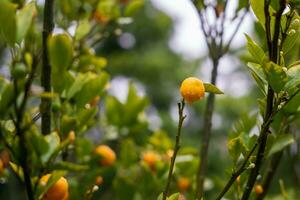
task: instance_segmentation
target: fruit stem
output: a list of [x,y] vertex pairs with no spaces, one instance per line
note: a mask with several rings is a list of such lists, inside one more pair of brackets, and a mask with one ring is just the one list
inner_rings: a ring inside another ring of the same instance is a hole
[[175,145],[174,147],[174,151],[171,160],[171,162],[168,175],[167,183],[165,188],[163,192],[163,200],[166,200],[168,195],[169,190],[172,178],[173,171],[175,163],[176,158],[178,151],[180,148],[181,138],[180,140],[182,126],[185,118],[186,118],[186,115],[183,114],[185,103],[183,99],[181,102],[182,103],[178,103],[178,107],[179,119],[177,132]]

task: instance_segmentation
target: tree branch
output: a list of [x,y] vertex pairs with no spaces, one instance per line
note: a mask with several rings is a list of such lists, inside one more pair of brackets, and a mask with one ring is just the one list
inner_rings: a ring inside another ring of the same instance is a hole
[[174,147],[174,151],[171,160],[171,162],[169,170],[167,183],[165,188],[163,192],[163,200],[165,200],[167,199],[170,186],[172,178],[173,170],[173,169],[175,165],[175,161],[178,151],[180,148],[180,141],[181,131],[183,123],[183,122],[186,117],[183,113],[184,108],[185,104],[184,100],[183,99],[181,103],[178,103],[178,111],[179,117],[178,128],[176,136],[176,142]]
[[[49,61],[47,45],[47,41],[49,37],[52,33],[54,26],[53,16],[54,8],[54,0],[45,0],[44,10],[43,31],[42,35],[43,39],[43,64],[41,78],[41,84],[44,89],[45,92],[51,92],[51,66]],[[42,98],[41,100],[41,104],[40,108],[41,112],[41,117],[42,121],[41,128],[42,134],[49,134],[51,131],[51,99],[49,98]]]
[[[247,183],[246,188],[244,192],[241,200],[248,200],[257,178],[264,156],[269,130],[273,115],[272,116],[273,111],[274,101],[274,92],[273,90],[269,85],[268,90],[267,99],[266,110],[259,138],[261,138],[261,142],[258,149],[255,162],[255,167],[251,171]],[[270,2],[269,0],[265,0],[264,11],[265,11],[266,27],[266,33],[270,60],[278,64],[278,42],[280,30],[280,26],[281,18],[283,12],[285,8],[285,0],[280,0],[280,7],[276,14],[275,24],[274,29],[273,40],[270,40],[270,17],[269,8]]]

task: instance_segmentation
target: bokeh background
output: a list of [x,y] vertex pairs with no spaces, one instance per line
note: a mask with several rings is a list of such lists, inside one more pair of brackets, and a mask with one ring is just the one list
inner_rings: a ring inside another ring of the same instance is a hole
[[[209,58],[197,11],[189,0],[174,0],[170,1],[153,0],[145,1],[141,9],[131,18],[123,18],[119,24],[108,25],[105,39],[95,45],[96,55],[106,58],[108,63],[106,69],[111,79],[106,96],[100,100],[96,124],[88,130],[87,136],[90,140],[83,140],[79,142],[87,149],[104,141],[114,147],[118,153],[118,160],[117,167],[103,170],[104,184],[94,195],[94,199],[155,199],[162,190],[165,180],[167,168],[167,164],[162,161],[165,153],[173,147],[178,119],[177,104],[181,99],[179,92],[179,87],[182,80],[187,77],[194,76],[208,82],[212,65]],[[258,112],[257,100],[261,95],[246,67],[246,63],[249,58],[246,48],[245,32],[260,42],[264,42],[259,39],[264,37],[255,21],[254,15],[250,11],[239,30],[228,54],[221,59],[217,86],[226,94],[217,96],[216,101],[216,107],[213,117],[212,139],[210,144],[207,178],[205,185],[207,199],[212,199],[221,188],[229,176],[232,163],[227,148],[227,139],[234,126],[242,119],[252,123]],[[202,130],[205,99],[192,105],[187,105],[186,109],[187,119],[184,124],[182,136],[182,145],[175,173],[175,180],[183,176],[188,178],[193,186],[195,177]],[[288,192],[295,193],[300,191],[299,119],[293,125],[292,129],[297,141],[289,147],[279,167],[275,180],[282,179]],[[16,178],[12,176],[9,181],[0,178],[0,199],[11,200],[24,199],[23,189]],[[149,169],[145,169],[141,160],[143,152],[152,151],[159,153],[161,162],[155,175]],[[85,176],[85,172],[76,172],[69,174],[72,191],[71,199],[79,199],[80,181],[72,177]],[[0,71],[2,75],[8,75],[8,68],[5,62],[8,55],[7,50],[0,48]],[[270,199],[282,199],[279,182],[273,181]],[[234,25],[229,22],[225,22],[225,28],[226,34],[230,35]],[[232,11],[236,8],[238,1],[232,0],[230,4]],[[192,199],[192,193],[191,189],[185,191],[187,199]],[[172,186],[172,192],[179,191],[175,181]],[[259,129],[255,126],[249,134],[257,134]],[[61,32],[60,28],[56,27],[55,33]],[[44,1],[40,0],[38,4],[42,5]],[[69,27],[70,34],[74,28]],[[298,53],[299,44],[295,49]]]

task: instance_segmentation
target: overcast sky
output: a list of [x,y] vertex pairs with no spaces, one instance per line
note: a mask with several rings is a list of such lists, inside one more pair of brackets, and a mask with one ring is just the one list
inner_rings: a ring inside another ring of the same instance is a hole
[[[151,0],[154,6],[159,9],[166,13],[173,19],[174,25],[174,33],[171,39],[169,44],[172,49],[188,58],[196,58],[201,56],[206,55],[206,46],[200,26],[200,21],[197,12],[192,4],[190,0]],[[237,47],[245,44],[245,38],[243,33],[249,33],[251,30],[251,26],[249,26],[251,18],[250,16],[247,16],[246,20],[240,28],[236,37],[233,42],[233,46]],[[231,24],[225,23],[226,36],[230,35],[233,29]],[[231,0],[229,4],[230,7],[227,9],[233,10],[237,5],[237,0]],[[232,11],[227,13],[233,13]]]

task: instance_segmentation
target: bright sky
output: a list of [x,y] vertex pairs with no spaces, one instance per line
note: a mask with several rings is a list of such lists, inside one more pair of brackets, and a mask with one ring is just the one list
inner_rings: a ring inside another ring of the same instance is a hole
[[[206,47],[200,25],[200,21],[197,12],[192,4],[190,0],[151,0],[154,6],[160,10],[166,13],[173,19],[174,23],[174,33],[170,41],[169,45],[174,51],[183,55],[187,58],[195,58],[200,57],[206,54]],[[245,38],[243,33],[249,33],[251,29],[251,26],[249,26],[250,17],[248,16],[243,24],[240,28],[238,32],[236,37],[233,42],[233,46],[236,47],[245,44]],[[233,24],[225,23],[225,28],[227,36],[232,34],[230,33],[234,30],[231,25]],[[231,0],[228,9],[233,10],[237,5],[237,0]]]

